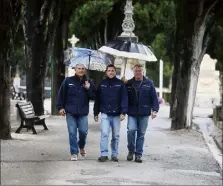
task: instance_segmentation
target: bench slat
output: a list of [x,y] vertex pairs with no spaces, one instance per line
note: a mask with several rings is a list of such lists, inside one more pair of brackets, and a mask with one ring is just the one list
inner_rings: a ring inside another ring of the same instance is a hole
[[29,110],[31,111],[23,111],[25,115],[32,114],[32,113],[35,114],[33,110]]
[[33,114],[31,113],[35,114],[36,113],[32,110],[28,111],[24,111],[22,112],[26,115],[29,114]]
[[21,109],[33,109],[33,106],[31,105],[27,105],[23,106],[20,106]]
[[26,119],[38,119],[38,116],[34,116],[36,115],[32,116],[27,116]]
[[29,117],[34,116],[36,115],[33,113],[29,114],[26,114],[25,117]]
[[28,108],[30,109],[22,109],[24,112],[33,111],[35,110],[32,108]]
[[50,117],[50,115],[42,115],[37,117],[40,119],[44,119]]
[[20,106],[31,105],[32,107],[32,103],[30,102],[18,102],[20,103],[16,103]]
[[27,114],[26,113],[25,118],[36,116],[35,114]]

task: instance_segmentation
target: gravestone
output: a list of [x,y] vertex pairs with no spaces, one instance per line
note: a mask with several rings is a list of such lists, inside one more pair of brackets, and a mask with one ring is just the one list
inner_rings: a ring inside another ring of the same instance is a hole
[[195,106],[202,107],[207,107],[214,108],[215,106],[220,104],[220,88],[219,71],[217,71],[216,72],[215,67],[217,60],[212,59],[208,54],[206,54],[203,59],[202,63],[201,63],[199,79],[198,80],[197,90],[195,102]]
[[121,79],[123,77],[124,73],[124,68],[125,70],[125,77],[128,81],[130,79],[134,76],[133,72],[133,68],[135,64],[141,64],[142,66],[144,75],[146,75],[146,68],[145,61],[138,60],[132,59],[128,59],[126,65],[126,70],[125,67],[125,59],[120,58],[116,58],[115,63],[114,63],[117,68],[120,69],[120,73],[116,75],[118,76],[117,77]]

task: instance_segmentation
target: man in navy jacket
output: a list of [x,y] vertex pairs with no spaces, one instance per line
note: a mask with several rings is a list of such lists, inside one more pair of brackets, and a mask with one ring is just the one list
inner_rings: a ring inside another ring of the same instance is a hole
[[[86,154],[85,147],[88,130],[88,123],[89,105],[89,101],[95,99],[96,88],[91,81],[89,81],[85,75],[86,69],[84,65],[78,64],[75,69],[75,76],[67,77],[63,82],[59,90],[57,102],[57,107],[61,115],[64,116],[66,115],[67,127],[68,127],[69,139],[71,158],[72,161],[76,161],[78,158],[79,148],[80,150],[80,154],[84,157]],[[77,143],[77,128],[79,133],[79,140]]]
[[101,162],[108,160],[108,139],[110,131],[110,127],[112,129],[111,152],[111,160],[118,162],[118,151],[119,139],[120,125],[120,121],[124,120],[128,109],[127,91],[124,83],[116,77],[116,70],[115,66],[111,64],[107,66],[106,73],[106,79],[102,80],[99,85],[97,89],[96,99],[94,106],[94,111],[95,121],[98,121],[98,115],[101,111],[101,121],[100,125],[101,135],[100,146],[101,156],[97,159]]
[[159,109],[159,106],[157,94],[154,85],[152,81],[144,77],[142,67],[140,64],[136,64],[133,69],[134,77],[127,81],[126,85],[128,90],[128,120],[127,129],[128,147],[129,153],[127,157],[127,161],[132,161],[135,154],[135,162],[142,163],[142,158],[144,141],[144,137],[147,129],[149,116],[151,115],[152,119],[154,119]]

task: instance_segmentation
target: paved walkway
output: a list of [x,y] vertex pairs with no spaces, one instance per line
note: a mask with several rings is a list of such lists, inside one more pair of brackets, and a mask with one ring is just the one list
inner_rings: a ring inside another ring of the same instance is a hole
[[[185,130],[177,131],[170,131],[170,121],[168,118],[168,107],[162,106],[157,119],[150,121],[146,136],[145,145],[144,163],[140,164],[126,161],[127,150],[126,137],[126,121],[122,121],[119,154],[120,162],[116,163],[110,161],[103,163],[96,162],[99,154],[99,141],[100,135],[98,123],[93,122],[92,115],[89,116],[90,120],[87,144],[88,155],[86,159],[75,162],[70,161],[67,131],[65,119],[59,116],[50,117],[47,121],[50,131],[43,131],[40,126],[37,127],[38,135],[32,135],[30,130],[28,134],[25,130],[20,134],[12,133],[14,140],[4,141],[1,142],[1,185],[18,185],[49,185],[51,184],[58,185],[62,184],[67,185],[85,185],[89,184],[94,185],[108,184],[119,185],[163,185],[167,184],[180,185],[222,185],[222,178],[219,172],[219,167],[209,151],[207,146],[204,141],[201,134],[195,131],[189,131]],[[15,131],[15,126],[12,130]]]

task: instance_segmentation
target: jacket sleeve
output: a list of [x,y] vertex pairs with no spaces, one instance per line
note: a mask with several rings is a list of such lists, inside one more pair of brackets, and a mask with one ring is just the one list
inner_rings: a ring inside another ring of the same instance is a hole
[[100,112],[100,83],[97,88],[96,95],[96,97],[93,110],[94,112],[94,116],[98,116],[98,115]]
[[88,97],[90,100],[95,100],[96,96],[96,90],[95,86],[92,81],[88,81],[90,82],[90,87],[87,91]]
[[127,115],[128,109],[128,98],[127,87],[123,82],[121,89],[121,114],[125,115],[126,113]]
[[155,87],[153,83],[152,82],[151,90],[152,104],[152,111],[154,111],[158,112],[159,110],[159,105],[157,93],[155,89]]
[[66,83],[67,85],[66,80],[66,78],[65,78],[61,85],[59,90],[58,93],[57,98],[57,102],[56,106],[58,110],[64,109],[65,107],[66,90],[67,88]]

